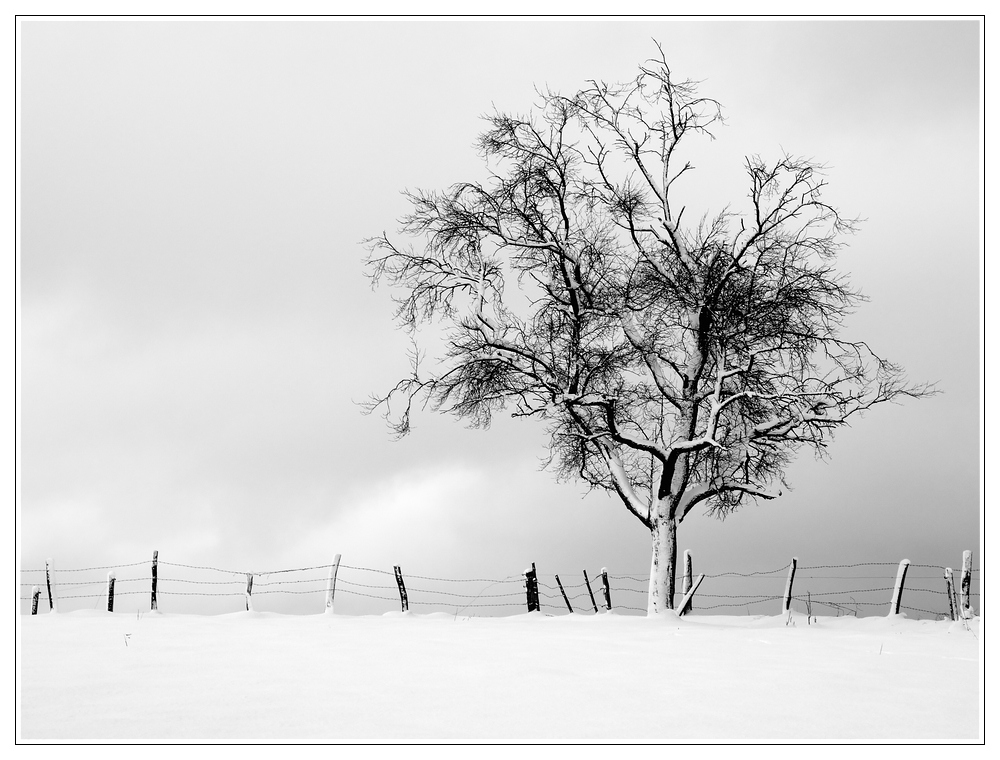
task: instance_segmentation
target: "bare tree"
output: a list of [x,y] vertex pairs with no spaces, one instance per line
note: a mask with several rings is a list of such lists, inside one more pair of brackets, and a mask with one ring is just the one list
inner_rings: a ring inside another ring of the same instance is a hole
[[722,121],[719,103],[699,96],[695,82],[675,80],[660,50],[659,58],[645,63],[634,81],[615,85],[594,81],[571,98],[545,91],[537,113],[524,117],[495,113],[477,144],[491,172],[487,183],[460,183],[443,192],[407,192],[413,211],[402,220],[402,233],[421,239],[421,250],[398,246],[386,235],[368,240],[368,272],[374,285],[384,280],[396,289],[397,319],[411,330],[439,318],[448,329],[439,371],[424,375],[415,351],[410,374],[368,408],[383,410],[398,436],[409,432],[412,404],[417,399],[486,428],[497,410],[547,420],[549,464],[557,473],[614,493],[652,536],[648,613],[674,609],[677,527],[696,506],[722,517],[749,500],[779,497],[785,467],[801,447],[821,453],[836,429],[877,403],[928,394],[928,387],[907,385],[899,368],[874,354],[865,343],[839,337],[842,320],[863,297],[832,267],[843,237],[855,225],[823,200],[823,167],[787,154],[771,165],[755,155],[746,160],[750,199],[744,212],[725,211],[688,226],[675,194],[692,166],[679,153],[690,137],[707,134]]

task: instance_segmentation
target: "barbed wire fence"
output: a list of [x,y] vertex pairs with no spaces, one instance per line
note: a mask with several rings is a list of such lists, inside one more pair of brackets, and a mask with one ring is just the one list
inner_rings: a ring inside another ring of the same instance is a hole
[[[38,614],[53,611],[108,610],[108,572],[114,573],[113,602],[115,611],[141,613],[151,609],[153,567],[159,611],[200,614],[219,614],[246,611],[304,614],[323,611],[334,564],[261,571],[238,570],[165,561],[148,560],[114,565],[64,569],[51,567],[20,571],[19,593],[20,611],[29,615],[36,604]],[[437,613],[464,617],[521,615],[530,605],[529,580],[523,572],[496,578],[449,578],[402,573],[398,582],[393,571],[336,563],[335,610],[342,614],[382,614],[406,609],[419,613]],[[897,575],[896,561],[797,566],[789,605],[794,612],[816,616],[870,616],[887,614]],[[603,568],[596,572],[535,574],[538,610],[545,615],[596,614],[611,610],[624,615],[646,615],[649,574],[616,574]],[[745,572],[730,571],[705,573],[690,606],[692,613],[773,616],[782,612],[790,564],[769,570]],[[951,616],[944,566],[911,563],[898,607],[909,617],[921,619],[947,619]],[[978,609],[979,568],[970,568],[968,599]],[[676,581],[678,603],[687,586],[680,574]]]
[[[833,565],[797,566],[790,608],[795,612],[805,614],[810,611],[816,616],[848,616],[861,617],[886,614],[894,591],[898,562],[873,562]],[[781,613],[789,565],[764,571],[708,573],[692,600],[692,611],[717,614],[774,615]],[[943,566],[924,564],[910,564],[901,596],[900,610],[917,619],[942,619],[951,617]],[[616,607],[645,612],[649,575],[641,576],[616,576],[615,595],[624,600]],[[978,588],[979,569],[971,569],[973,588]],[[979,591],[970,589],[969,597],[976,603],[979,598]],[[682,589],[682,581],[678,578],[677,588]],[[747,588],[759,589],[759,593],[753,593]]]

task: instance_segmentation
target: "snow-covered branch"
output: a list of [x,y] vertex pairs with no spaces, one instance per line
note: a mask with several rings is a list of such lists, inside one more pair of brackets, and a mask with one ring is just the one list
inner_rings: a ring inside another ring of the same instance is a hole
[[779,490],[773,491],[750,483],[721,478],[688,487],[678,506],[678,520],[682,521],[694,506],[722,493],[733,492],[747,495],[767,500],[778,498],[783,493]]

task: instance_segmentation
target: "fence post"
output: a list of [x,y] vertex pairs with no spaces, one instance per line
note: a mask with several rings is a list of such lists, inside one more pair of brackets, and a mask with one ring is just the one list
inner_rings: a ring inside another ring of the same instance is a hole
[[400,566],[394,566],[394,572],[399,591],[401,603],[401,608],[403,612],[408,612],[408,600],[404,584]]
[[898,614],[900,609],[902,591],[904,586],[905,578],[909,563],[909,559],[905,559],[900,562],[897,573],[890,609],[890,615]]
[[606,568],[602,568],[602,575],[604,590],[605,600],[608,611],[611,611],[612,607],[611,599],[610,588],[607,570]]
[[690,609],[691,601],[697,589],[705,578],[705,574],[700,574],[689,590],[685,594],[681,602],[680,607],[681,612],[679,613],[681,616],[685,614],[685,609]]
[[963,553],[963,560],[961,577],[960,582],[960,595],[961,607],[960,614],[963,619],[969,619],[973,617],[971,606],[971,582],[972,560],[972,550],[965,550]]
[[37,615],[38,603],[39,602],[40,590],[36,584],[32,589],[31,615]]
[[115,579],[115,572],[112,570],[107,573],[107,612],[113,612]]
[[252,599],[253,573],[246,573],[247,584],[245,593],[246,611],[254,611],[253,608]]
[[946,592],[948,600],[950,618],[953,622],[958,620],[960,607],[959,606],[954,583],[952,569],[949,567],[944,569],[944,577],[946,584]]
[[535,567],[535,563],[532,563],[531,568],[525,570],[523,574],[525,578],[526,590],[526,600],[528,612],[540,611],[540,604],[537,581],[537,572]]
[[573,609],[568,598],[559,578],[558,575],[555,575],[555,579],[568,609],[569,613],[573,613]]
[[337,553],[329,574],[326,592],[325,613],[333,613],[335,587],[337,575],[341,558],[341,554]]
[[[684,571],[682,591],[683,595],[687,595],[692,587],[693,574],[691,554],[689,550],[685,550],[683,555],[684,567]],[[681,608],[681,615],[691,612],[691,602],[689,601],[687,605]]]
[[797,566],[797,557],[793,557],[790,565],[786,583],[786,587],[783,599],[782,615],[786,618],[786,625],[790,617],[790,605],[792,597],[792,592],[794,577]]
[[51,576],[53,571],[53,566],[52,559],[48,558],[46,561],[45,574],[48,599],[51,612],[58,612],[56,600],[53,593]]
[[158,551],[154,550],[152,560],[151,581],[150,611],[157,612],[157,582],[158,560]]
[[590,582],[586,570],[584,570],[583,575],[588,593],[593,606],[594,612],[597,613],[598,609],[592,590]]

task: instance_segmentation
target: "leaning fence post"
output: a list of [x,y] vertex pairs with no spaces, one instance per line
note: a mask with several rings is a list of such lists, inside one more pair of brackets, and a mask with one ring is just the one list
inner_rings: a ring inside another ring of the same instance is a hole
[[540,611],[540,604],[537,580],[537,572],[535,567],[535,563],[532,563],[531,568],[524,571],[526,594],[526,600],[528,612]]
[[46,561],[45,574],[47,591],[50,611],[58,613],[56,600],[53,593],[51,576],[53,571],[53,566],[52,559],[48,558]]
[[252,596],[253,574],[248,572],[246,576],[247,583],[245,593],[246,611],[253,611]]
[[157,611],[157,582],[158,560],[158,551],[154,550],[152,559],[151,580],[150,610],[154,612]]
[[782,615],[786,618],[786,625],[790,615],[790,605],[792,597],[793,580],[797,566],[797,557],[793,557],[790,564],[786,583],[786,587],[783,599]]
[[107,612],[113,612],[115,579],[115,572],[112,570],[107,573]]
[[946,584],[946,592],[948,600],[950,619],[956,622],[959,618],[960,608],[957,597],[953,577],[953,570],[949,567],[944,569],[944,577]]
[[583,575],[588,593],[593,606],[594,612],[597,613],[598,609],[586,570],[584,570]]
[[971,606],[971,583],[972,561],[972,550],[964,550],[963,557],[962,571],[960,581],[960,614],[963,619],[969,619],[973,617]]
[[325,609],[326,613],[333,613],[335,587],[337,575],[341,558],[341,554],[337,553],[329,574],[326,592],[326,598]]
[[901,600],[901,596],[909,563],[909,559],[905,559],[900,562],[897,573],[890,609],[890,615],[899,614]]
[[602,575],[604,590],[605,600],[608,611],[611,611],[612,607],[611,599],[610,588],[607,570],[606,568],[602,568]]
[[[689,592],[692,586],[693,573],[691,556],[689,550],[685,550],[683,555],[684,569],[682,592],[685,596]],[[689,613],[692,610],[690,600],[687,605],[681,608],[681,615]]]
[[31,615],[37,615],[38,605],[40,593],[40,588],[36,585],[32,587],[31,608]]
[[690,609],[692,599],[697,589],[705,578],[705,574],[700,574],[686,593],[683,598],[679,607],[681,617],[685,614],[685,610]]
[[408,612],[408,600],[402,575],[400,566],[394,566],[394,572],[399,591],[401,603],[401,608],[403,612]]
[[568,609],[569,613],[573,613],[573,609],[568,598],[559,578],[558,575],[555,575],[555,579]]

